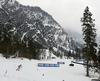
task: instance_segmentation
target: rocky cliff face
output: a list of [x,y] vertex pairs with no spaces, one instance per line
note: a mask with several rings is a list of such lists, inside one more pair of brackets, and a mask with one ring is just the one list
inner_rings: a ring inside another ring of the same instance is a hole
[[81,44],[80,44],[76,41],[70,36],[69,35],[68,33],[64,31],[62,27],[53,19],[51,15],[50,15],[46,12],[41,9],[42,8],[36,7],[24,6],[19,3],[15,0],[0,0],[0,21],[2,21],[4,23],[10,19],[12,20],[14,25],[16,29],[20,31],[21,35],[20,39],[23,40],[25,39],[23,38],[27,38],[27,40],[31,38],[33,38],[35,42],[36,41],[37,41],[46,47],[50,47],[51,46],[55,49],[57,49],[63,53],[65,53],[70,50],[74,50],[78,47],[81,47]]

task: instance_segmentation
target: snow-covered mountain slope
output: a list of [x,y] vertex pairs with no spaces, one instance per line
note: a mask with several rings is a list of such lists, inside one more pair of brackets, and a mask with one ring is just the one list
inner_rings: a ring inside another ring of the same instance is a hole
[[71,37],[75,40],[81,44],[83,44],[84,40],[83,42],[83,38],[82,33],[79,33],[73,30],[69,29],[66,30],[67,29],[65,29]]
[[[84,67],[81,65],[76,64],[72,67],[68,65],[72,62],[71,61],[70,59],[61,59],[45,60],[30,60],[23,58],[23,60],[19,59],[21,58],[18,58],[14,59],[16,58],[10,59],[12,58],[6,59],[5,58],[1,56],[1,53],[0,55],[0,81],[81,81],[79,80],[84,81],[91,81],[91,79],[96,79],[100,76],[96,73],[95,75],[93,72],[91,73],[90,74],[91,77],[86,77],[85,74],[86,73]],[[37,66],[39,62],[40,63],[46,63],[57,64],[57,62],[65,62],[65,64],[61,64],[60,67],[39,67]],[[18,71],[16,71],[16,70],[20,64],[22,64],[22,68]]]
[[[73,30],[69,29],[65,30],[67,29],[64,30],[68,32],[68,33],[73,39],[74,40],[81,44],[85,43],[84,42],[82,33],[84,32],[79,33]],[[100,44],[100,38],[97,34],[96,38],[96,42],[99,46]]]
[[36,41],[37,41],[43,45],[48,48],[49,47],[51,46],[57,49],[63,53],[65,53],[70,50],[74,50],[79,47],[79,49],[82,45],[72,38],[68,33],[64,31],[62,27],[53,19],[51,15],[50,15],[46,12],[41,9],[42,8],[36,7],[24,6],[19,3],[15,0],[0,0],[0,21],[4,22],[4,23],[10,19],[12,20],[14,25],[19,32],[20,30],[21,35],[20,39],[23,40],[25,39],[30,40],[28,39],[33,38],[35,42]]

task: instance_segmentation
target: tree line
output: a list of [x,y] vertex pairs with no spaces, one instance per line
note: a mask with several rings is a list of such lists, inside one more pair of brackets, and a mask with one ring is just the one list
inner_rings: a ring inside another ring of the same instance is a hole
[[10,56],[17,57],[23,57],[31,59],[39,59],[39,57],[42,51],[44,51],[41,49],[44,49],[43,45],[42,45],[39,43],[33,40],[35,39],[31,38],[27,40],[25,40],[26,38],[24,37],[22,41],[21,38],[21,34],[19,30],[17,30],[11,20],[9,20],[5,23],[0,22],[0,53],[2,53],[4,57],[9,58]]

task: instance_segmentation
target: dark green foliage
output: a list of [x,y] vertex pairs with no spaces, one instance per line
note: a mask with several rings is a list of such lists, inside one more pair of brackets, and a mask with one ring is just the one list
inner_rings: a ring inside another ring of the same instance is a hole
[[[87,6],[84,12],[83,17],[81,21],[82,23],[83,21],[82,27],[83,25],[83,30],[82,28],[84,38],[83,38],[85,42],[84,46],[85,45],[84,51],[85,53],[83,54],[87,54],[88,52],[89,57],[92,57],[95,62],[96,54],[96,48],[94,48],[98,46],[97,45],[95,42],[96,34],[96,29],[94,28],[95,24],[93,23],[94,19],[90,18],[92,17],[92,13],[90,12],[88,7]],[[88,57],[88,59],[89,59],[89,58]]]
[[99,44],[98,53],[98,62],[100,66],[100,46]]
[[50,45],[49,50],[49,58],[51,58],[52,48]]
[[0,42],[0,52],[5,54],[3,55],[7,58],[12,54],[12,50],[11,49],[13,48],[12,43],[13,38],[12,40],[13,30],[13,25],[10,19],[9,21],[4,24],[1,23],[0,27],[1,31]]
[[1,21],[0,23],[0,43],[3,39],[3,37],[4,25]]
[[19,53],[18,57],[23,57],[31,59],[41,59],[39,57],[41,53],[41,49],[45,49],[44,48],[40,43],[34,41],[33,39],[33,38],[26,41],[25,40],[21,41],[21,42],[18,46],[20,47],[18,49]]
[[92,19],[92,14],[89,10],[89,7],[87,6],[83,14],[83,18],[82,16],[81,21],[83,24],[82,23],[83,29],[82,27],[83,35],[83,39],[85,43],[84,46],[85,46],[83,52],[84,50],[85,57],[87,61],[87,76],[89,76],[89,67],[88,66],[90,58],[91,58],[93,59],[93,63],[96,63],[96,48],[94,48],[98,46],[97,45],[95,42],[96,34],[96,29],[94,28],[95,26],[94,22],[93,24],[94,19]]
[[[29,39],[31,40],[28,40],[28,51],[30,60],[32,58],[34,58],[34,54],[36,54],[35,50],[35,46],[33,44],[33,39]],[[34,49],[34,50],[33,51],[33,49]]]
[[[2,23],[0,23],[0,53],[1,53],[7,58],[11,57],[9,56],[18,57],[23,57],[31,59],[39,59],[39,57],[42,51],[40,50],[45,48],[42,46],[44,45],[39,44],[41,43],[35,42],[33,38],[26,38],[25,35],[22,41],[21,38],[21,31],[18,31],[18,30],[14,28],[14,26],[11,21],[10,19],[9,21],[4,24]],[[35,24],[37,24],[36,26],[39,27],[37,26],[38,24],[38,23]],[[39,22],[38,20],[37,22]]]
[[33,43],[33,39],[30,39],[28,42],[28,48],[29,58],[32,59],[33,58],[34,59],[38,59],[39,55],[38,47],[38,43],[34,42]]
[[70,56],[71,58],[72,54],[71,56],[71,51],[69,50],[68,54],[68,58]]
[[73,58],[75,58],[75,54],[73,49],[71,56],[72,55]]
[[75,58],[77,59],[81,58],[81,51],[78,47],[75,51],[76,51]]

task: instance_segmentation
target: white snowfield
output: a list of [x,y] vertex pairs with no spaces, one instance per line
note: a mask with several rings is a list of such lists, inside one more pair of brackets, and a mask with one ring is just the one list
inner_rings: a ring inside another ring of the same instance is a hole
[[[96,79],[100,76],[98,74],[90,73],[90,76],[92,77],[86,77],[85,74],[86,73],[84,67],[82,65],[74,64],[74,66],[72,67],[68,65],[70,64],[72,60],[68,59],[60,59],[44,60],[29,60],[24,58],[22,61],[20,58],[15,58],[5,59],[0,53],[0,81],[91,81],[91,79]],[[38,67],[37,64],[40,63],[50,63],[57,64],[57,62],[65,62],[65,64],[60,64],[60,67]],[[17,67],[21,64],[22,64],[22,69],[21,67],[20,71],[16,71]]]

